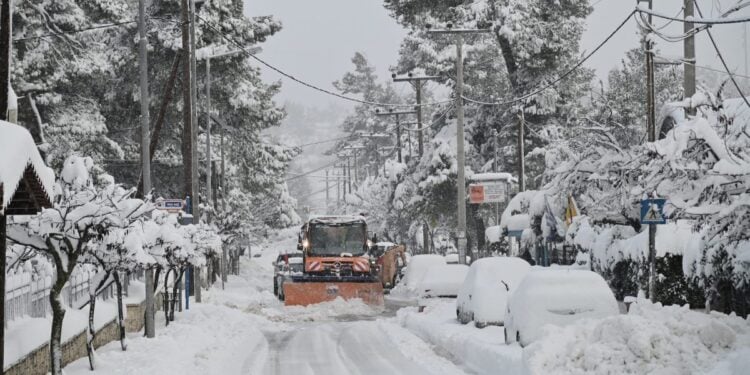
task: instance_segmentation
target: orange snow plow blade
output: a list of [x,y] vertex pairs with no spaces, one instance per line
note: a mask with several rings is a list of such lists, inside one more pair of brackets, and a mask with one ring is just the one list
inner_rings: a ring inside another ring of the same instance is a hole
[[285,305],[300,305],[305,306],[333,300],[340,297],[346,300],[354,299],[358,298],[368,305],[383,306],[384,304],[382,283],[378,282],[340,282],[336,281],[326,282],[317,281],[313,282],[285,282],[283,285],[285,301]]

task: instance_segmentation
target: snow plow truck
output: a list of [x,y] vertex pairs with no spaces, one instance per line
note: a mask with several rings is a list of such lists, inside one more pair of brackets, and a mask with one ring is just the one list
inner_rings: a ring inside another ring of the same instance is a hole
[[369,253],[370,246],[367,236],[367,226],[365,218],[361,216],[322,216],[312,218],[302,226],[296,247],[303,252],[304,269],[301,275],[292,275],[283,285],[286,305],[308,305],[333,300],[339,297],[348,300],[358,298],[368,304],[380,306],[384,304],[382,284],[372,263]]

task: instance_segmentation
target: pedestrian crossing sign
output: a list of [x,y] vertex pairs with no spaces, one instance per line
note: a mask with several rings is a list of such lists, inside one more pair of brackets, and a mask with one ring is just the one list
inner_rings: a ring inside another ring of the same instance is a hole
[[642,224],[666,224],[666,217],[664,213],[664,206],[667,199],[659,198],[655,198],[651,199],[645,199],[641,201],[641,211],[640,220]]

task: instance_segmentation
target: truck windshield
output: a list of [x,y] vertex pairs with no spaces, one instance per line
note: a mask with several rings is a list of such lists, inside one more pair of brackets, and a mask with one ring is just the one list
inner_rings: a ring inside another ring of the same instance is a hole
[[346,225],[316,225],[312,227],[310,236],[311,238],[311,245],[310,252],[314,255],[333,255],[338,256],[342,253],[350,253],[355,256],[363,255],[365,251],[365,242],[366,234],[364,224],[348,224]]

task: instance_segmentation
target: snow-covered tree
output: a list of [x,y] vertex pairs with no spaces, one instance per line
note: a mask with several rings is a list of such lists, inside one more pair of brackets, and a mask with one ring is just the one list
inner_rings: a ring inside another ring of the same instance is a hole
[[10,225],[8,236],[10,240],[17,244],[29,247],[51,259],[55,267],[55,276],[50,292],[50,303],[53,314],[50,341],[50,355],[51,373],[62,374],[62,350],[61,343],[62,325],[65,313],[62,291],[72,274],[89,250],[89,246],[101,236],[117,216],[115,207],[110,204],[110,197],[101,190],[97,189],[90,173],[93,167],[93,161],[89,158],[73,157],[67,158],[56,186],[56,195],[52,208],[43,210],[40,214]]

